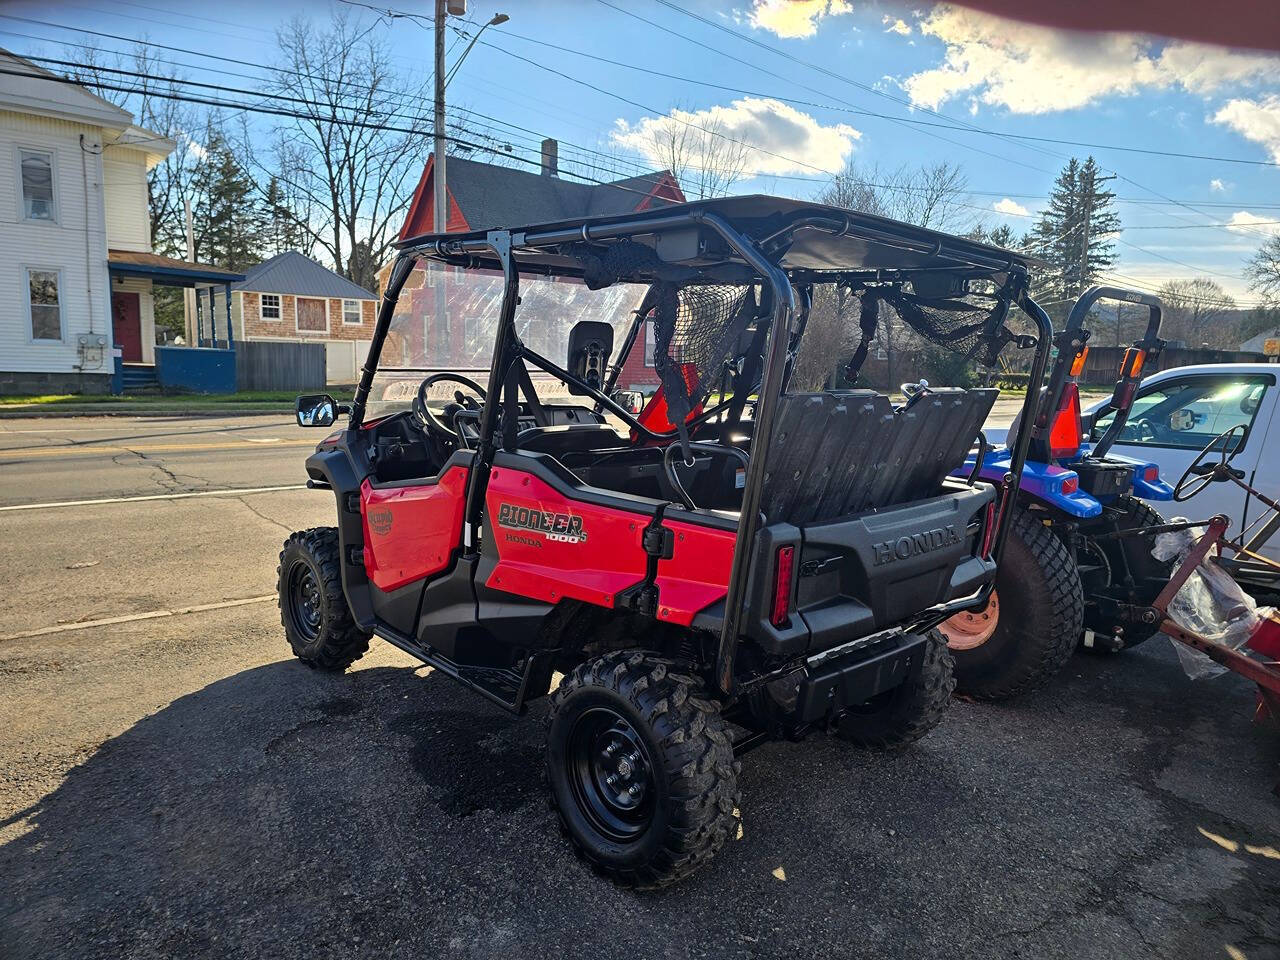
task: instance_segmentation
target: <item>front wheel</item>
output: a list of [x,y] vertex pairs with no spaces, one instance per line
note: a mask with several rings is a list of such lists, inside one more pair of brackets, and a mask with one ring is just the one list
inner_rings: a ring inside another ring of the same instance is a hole
[[316,668],[341,672],[367,652],[371,636],[354,622],[342,588],[341,575],[341,554],[338,533],[335,528],[320,527],[294,533],[285,542],[279,557],[278,576],[278,602],[286,637],[294,654],[307,665]]
[[563,680],[555,696],[547,746],[547,771],[554,809],[577,853],[601,874],[624,886],[643,888],[663,887],[697,870],[735,833],[739,821],[736,771],[732,743],[715,702],[707,697],[701,681],[675,661],[645,652],[620,650],[586,662]]
[[1083,528],[1086,556],[1094,573],[1086,578],[1090,587],[1089,601],[1084,611],[1084,626],[1100,635],[1119,638],[1118,645],[1096,646],[1089,649],[1112,652],[1136,646],[1159,632],[1159,626],[1143,622],[1140,618],[1125,614],[1117,604],[1144,607],[1152,604],[1171,576],[1175,565],[1173,561],[1158,561],[1151,553],[1155,541],[1153,536],[1138,535],[1100,540],[1091,539],[1090,533],[1138,530],[1163,525],[1166,521],[1158,512],[1139,499],[1125,495],[1105,508],[1101,523],[1096,527]]
[[1078,567],[1066,545],[1030,512],[1019,508],[1010,516],[1011,527],[1000,559],[992,598],[982,611],[960,613],[940,626],[955,659],[957,687],[964,694],[985,700],[1003,700],[1022,694],[1047,682],[1070,658],[1083,628],[1083,596]]

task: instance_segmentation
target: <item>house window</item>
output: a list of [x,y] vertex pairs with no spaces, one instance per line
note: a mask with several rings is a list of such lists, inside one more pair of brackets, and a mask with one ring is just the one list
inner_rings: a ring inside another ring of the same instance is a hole
[[324,299],[299,297],[295,299],[296,325],[296,330],[301,333],[316,333],[327,334],[329,329],[328,314],[328,301]]
[[362,311],[362,303],[358,300],[343,300],[342,305],[343,321],[344,325],[361,325],[363,322]]
[[20,150],[21,181],[24,218],[29,220],[50,221],[56,220],[54,203],[53,170],[52,153]]
[[58,270],[27,269],[28,286],[30,333],[33,342],[59,342],[63,341],[59,275]]
[[260,313],[261,319],[271,321],[279,321],[281,318],[281,300],[279,295],[275,294],[262,294]]
[[644,323],[645,334],[644,345],[644,365],[647,367],[655,367],[656,345],[654,323],[647,319]]

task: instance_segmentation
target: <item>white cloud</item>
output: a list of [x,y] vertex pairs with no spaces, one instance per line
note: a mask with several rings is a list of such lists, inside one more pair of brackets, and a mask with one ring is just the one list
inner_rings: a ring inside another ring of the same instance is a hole
[[992,208],[995,212],[1013,216],[1022,217],[1029,216],[1029,210],[1024,206],[1007,197],[993,203]]
[[700,137],[702,130],[712,130],[728,139],[741,141],[754,149],[748,150],[746,176],[785,174],[818,170],[833,173],[840,169],[862,135],[860,131],[846,124],[824,125],[813,117],[777,100],[765,98],[747,97],[733,101],[729,106],[718,105],[692,112],[676,108],[663,117],[645,117],[634,124],[619,119],[611,136],[612,142],[643,155],[657,166],[669,162],[655,146],[655,135],[661,143],[661,131],[674,121]]
[[1262,145],[1269,151],[1273,160],[1280,162],[1280,95],[1271,95],[1256,101],[1248,99],[1231,99],[1212,116],[1213,122],[1227,126],[1246,138]]
[[1235,211],[1229,219],[1227,229],[1233,232],[1255,236],[1259,234],[1280,234],[1280,223],[1276,223],[1280,216],[1274,215],[1259,216],[1247,211]]
[[902,36],[910,36],[913,32],[912,27],[900,18],[895,19],[885,14],[882,19],[882,23],[887,26],[885,32],[898,34]]
[[1210,180],[1209,187],[1211,192],[1222,193],[1227,191],[1227,184],[1220,178],[1215,178]]
[[200,144],[192,140],[187,143],[186,151],[198,160],[204,160],[208,155],[207,149]]
[[757,0],[749,14],[749,22],[753,27],[770,31],[783,38],[799,38],[810,37],[816,33],[817,25],[824,17],[850,13],[853,9],[848,0]]
[[1166,88],[1176,85],[1195,93],[1205,93],[1224,85],[1263,80],[1280,69],[1280,57],[1246,54],[1194,43],[1169,42],[1160,50],[1148,38],[1120,33],[1081,34],[1006,20],[992,15],[941,4],[919,22],[920,33],[940,39],[946,48],[942,65],[910,76],[903,84],[913,102],[934,109],[951,98],[968,93],[988,105],[1005,107],[1016,113],[1043,113],[1080,107],[1108,95],[1135,93],[1144,88]]

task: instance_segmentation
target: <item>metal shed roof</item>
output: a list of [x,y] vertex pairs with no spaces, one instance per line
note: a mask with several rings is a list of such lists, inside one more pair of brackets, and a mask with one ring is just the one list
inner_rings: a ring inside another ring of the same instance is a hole
[[233,284],[233,290],[344,299],[377,300],[377,295],[328,269],[299,252],[287,251],[247,270],[243,280]]

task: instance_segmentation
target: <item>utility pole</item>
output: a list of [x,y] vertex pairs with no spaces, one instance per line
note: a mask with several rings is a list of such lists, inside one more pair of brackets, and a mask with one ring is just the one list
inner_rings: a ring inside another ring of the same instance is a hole
[[[435,0],[434,39],[434,102],[433,229],[435,233],[447,232],[447,215],[445,89],[446,80],[445,57],[445,31],[449,0]],[[443,354],[448,348],[449,341],[445,274],[441,269],[434,285],[435,319],[437,334],[437,344]],[[439,363],[444,365],[445,357],[440,356]],[[423,268],[429,270],[432,266],[428,265]]]
[[[184,297],[184,311],[185,325],[188,345],[200,346],[200,337],[201,333],[197,311],[197,303],[194,289],[186,286],[183,291]],[[195,263],[193,220],[190,199],[184,197],[185,226],[186,230],[187,262]]]

